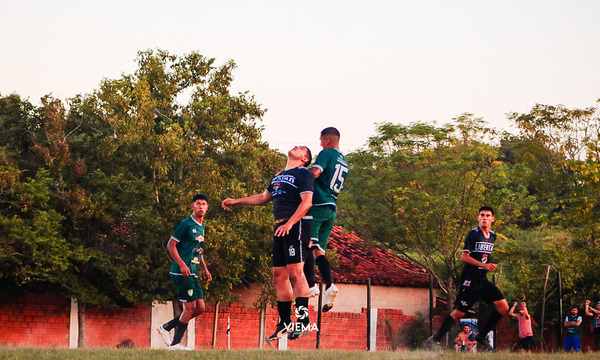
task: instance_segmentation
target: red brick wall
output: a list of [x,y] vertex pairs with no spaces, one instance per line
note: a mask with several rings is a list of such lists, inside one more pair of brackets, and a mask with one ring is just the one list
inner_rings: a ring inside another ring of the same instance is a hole
[[18,298],[4,293],[0,300],[0,345],[68,348],[70,303],[69,299],[53,295],[28,294]]
[[[367,350],[367,322],[366,309],[361,313],[340,313],[334,312],[322,314],[320,333],[320,349],[351,350]],[[231,349],[250,349],[258,347],[259,311],[252,308],[245,308],[239,303],[235,303],[228,307],[220,305],[217,323],[216,349],[227,349],[227,318],[230,317],[231,339]],[[401,310],[388,310],[380,309],[378,313],[377,334],[377,350],[390,350],[394,348],[407,348],[407,345],[397,336],[415,321],[416,317],[403,315]],[[214,307],[209,306],[206,310],[196,321],[196,349],[211,348],[214,316]],[[288,349],[314,349],[316,345],[316,332],[311,333],[296,340],[288,342]],[[271,334],[274,330],[278,320],[277,309],[269,309],[267,313],[267,335]],[[317,313],[312,305],[309,309],[309,316],[312,322],[317,322]],[[272,345],[277,346],[276,340]]]
[[85,322],[85,343],[86,347],[106,347],[113,348],[120,344],[126,344],[138,348],[150,348],[151,307],[146,305],[138,305],[133,308],[121,308],[113,309],[90,307],[86,307]]
[[[68,348],[69,343],[70,300],[57,296],[29,294],[18,299],[0,297],[0,345]],[[137,348],[149,348],[151,331],[151,306],[140,305],[133,308],[108,309],[104,308],[86,307],[85,338],[85,347],[102,347],[113,348],[120,344],[130,344]],[[367,350],[367,318],[365,309],[362,313],[323,313],[320,332],[320,349],[355,350]],[[230,317],[231,331],[231,349],[254,349],[258,347],[260,311],[253,308],[245,308],[239,303],[235,303],[230,306],[219,306],[216,348],[227,349],[227,318]],[[398,338],[415,318],[411,316],[404,316],[400,310],[389,310],[379,309],[377,329],[377,350],[389,350],[393,348],[406,348]],[[208,306],[206,310],[196,321],[196,348],[201,349],[211,348],[214,313],[214,306]],[[314,349],[316,345],[316,333],[312,332],[308,335],[287,343],[289,349]],[[267,313],[267,335],[274,331],[278,318],[276,309],[269,309]],[[316,324],[317,314],[314,308],[309,307],[309,316]],[[276,340],[272,345],[277,346]]]

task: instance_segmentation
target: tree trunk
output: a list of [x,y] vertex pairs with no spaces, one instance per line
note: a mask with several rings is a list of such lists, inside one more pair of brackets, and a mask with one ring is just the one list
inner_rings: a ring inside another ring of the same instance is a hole
[[85,312],[86,306],[80,301],[77,302],[78,306],[78,325],[79,329],[78,344],[78,348],[85,348],[86,346],[85,334],[86,334],[85,328],[86,316],[86,310]]
[[456,294],[455,290],[454,281],[452,277],[450,277],[450,278],[446,280],[446,286],[447,292],[446,296],[447,302],[447,308],[449,313],[451,313],[454,309],[454,302],[456,298]]

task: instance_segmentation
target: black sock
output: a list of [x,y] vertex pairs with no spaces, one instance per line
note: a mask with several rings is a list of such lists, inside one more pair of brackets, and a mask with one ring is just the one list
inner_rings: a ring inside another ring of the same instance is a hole
[[449,315],[447,315],[444,319],[440,327],[437,332],[433,337],[433,339],[437,342],[439,342],[443,336],[447,333],[454,324],[455,323],[455,319],[454,319]]
[[485,338],[488,333],[489,332],[495,327],[500,320],[501,320],[502,316],[498,311],[494,309],[490,315],[485,325],[479,333],[479,334],[481,338]]
[[331,272],[331,267],[327,259],[324,255],[319,255],[315,260],[315,262],[318,266],[321,277],[325,283],[326,285],[326,289],[327,289],[332,285],[333,281],[332,275]]
[[296,311],[296,315],[299,316],[298,321],[306,325],[310,322],[308,314],[308,303],[309,301],[308,297],[298,297],[295,301]]
[[178,320],[178,323],[176,327],[175,326],[175,331],[173,339],[171,345],[175,345],[180,343],[188,326],[188,323],[184,323]]
[[292,302],[290,301],[277,301],[277,306],[280,319],[280,323],[289,324],[291,323],[291,315],[290,317]]
[[177,326],[179,322],[180,315],[178,315],[178,316],[166,323],[161,326],[166,330],[169,331]]
[[303,270],[308,283],[309,288],[314,287],[316,282],[315,279],[315,261],[314,256],[311,249],[309,251],[305,261],[304,268]]

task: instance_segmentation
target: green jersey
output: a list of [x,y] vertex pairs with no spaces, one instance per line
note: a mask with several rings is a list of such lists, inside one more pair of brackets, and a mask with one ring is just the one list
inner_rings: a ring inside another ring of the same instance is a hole
[[313,199],[313,206],[321,206],[330,205],[336,208],[336,203],[337,197],[342,188],[348,173],[348,165],[345,158],[339,150],[335,149],[323,149],[318,155],[313,166],[321,171],[321,174],[315,179]]
[[[176,248],[183,261],[188,267],[192,275],[193,276],[197,276],[198,265],[202,254],[204,242],[204,236],[205,228],[203,223],[201,224],[196,221],[191,215],[180,223],[171,237],[171,239],[177,242]],[[181,275],[181,270],[178,264],[174,260],[171,265],[170,274],[173,275]]]

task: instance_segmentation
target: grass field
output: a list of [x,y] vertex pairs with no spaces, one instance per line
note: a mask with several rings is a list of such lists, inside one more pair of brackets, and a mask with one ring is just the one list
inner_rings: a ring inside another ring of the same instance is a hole
[[174,351],[139,349],[64,349],[0,347],[0,359],[71,360],[105,359],[112,360],[154,360],[171,360],[192,359],[215,360],[285,360],[289,359],[310,360],[378,360],[409,359],[481,359],[485,360],[524,359],[564,360],[569,359],[598,359],[600,355],[595,353],[561,354],[563,353],[533,354],[511,353],[507,352],[466,354],[450,351],[436,353],[421,351],[372,352],[360,351],[287,351],[265,350],[235,350],[231,351],[219,350]]

